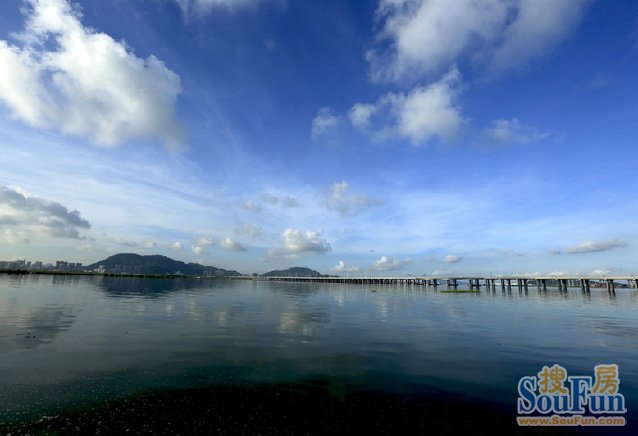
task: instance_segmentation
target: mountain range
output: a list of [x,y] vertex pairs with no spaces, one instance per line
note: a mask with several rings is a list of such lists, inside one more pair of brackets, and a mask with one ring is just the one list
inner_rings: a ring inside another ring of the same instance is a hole
[[[131,253],[119,253],[85,267],[85,269],[91,271],[102,271],[106,273],[127,274],[166,275],[209,276],[241,276],[242,274],[233,270],[228,270],[212,266],[207,266],[196,263],[187,263],[175,260],[163,255],[142,255]],[[306,267],[293,267],[283,270],[273,270],[261,275],[265,277],[322,277],[321,273]]]
[[283,270],[275,270],[262,274],[262,276],[269,277],[322,277],[322,274],[316,271],[309,268],[303,267],[294,267]]
[[243,274],[233,270],[227,270],[211,266],[207,266],[196,263],[186,263],[172,259],[162,255],[142,255],[131,253],[119,253],[87,266],[87,270],[93,270],[102,269],[108,273],[140,274],[159,275],[168,275],[177,274],[191,276],[239,276]]

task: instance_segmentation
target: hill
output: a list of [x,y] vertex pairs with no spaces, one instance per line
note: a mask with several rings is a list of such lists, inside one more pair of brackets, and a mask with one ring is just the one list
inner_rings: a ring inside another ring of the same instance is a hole
[[212,266],[206,266],[195,263],[186,263],[172,259],[162,255],[140,255],[132,253],[120,253],[111,256],[103,260],[87,266],[86,269],[91,270],[102,269],[108,273],[141,274],[166,275],[175,274],[180,274],[190,276],[236,276],[241,275],[239,272],[226,270]]
[[262,274],[262,276],[269,277],[322,277],[322,274],[316,271],[309,268],[303,267],[294,267],[283,270],[275,270]]

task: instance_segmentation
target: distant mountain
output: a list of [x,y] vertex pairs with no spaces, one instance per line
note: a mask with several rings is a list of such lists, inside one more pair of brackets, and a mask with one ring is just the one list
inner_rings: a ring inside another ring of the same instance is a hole
[[195,263],[186,263],[174,260],[168,257],[161,255],[140,255],[132,253],[118,253],[103,260],[87,266],[86,269],[91,270],[102,269],[108,273],[141,274],[163,275],[172,274],[180,274],[190,276],[237,276],[242,275],[236,271],[230,271],[212,266],[206,266]]
[[288,269],[282,270],[275,270],[262,274],[262,276],[269,277],[322,277],[322,274],[314,270],[304,267],[293,267]]

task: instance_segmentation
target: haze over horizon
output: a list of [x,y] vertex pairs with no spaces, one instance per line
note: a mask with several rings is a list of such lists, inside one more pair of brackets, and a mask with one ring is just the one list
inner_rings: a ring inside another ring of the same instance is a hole
[[89,264],[119,252],[153,254],[249,273],[302,265],[329,274],[553,274],[633,274],[638,264],[634,165],[638,160],[637,138],[638,2],[579,0],[382,0],[367,2],[267,0],[168,0],[125,2],[26,0],[0,3],[0,259],[65,260]]

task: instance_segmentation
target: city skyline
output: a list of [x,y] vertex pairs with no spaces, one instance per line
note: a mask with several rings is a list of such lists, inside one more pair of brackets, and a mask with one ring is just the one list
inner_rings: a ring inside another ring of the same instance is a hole
[[637,262],[633,163],[638,157],[635,143],[638,52],[638,6],[633,2],[493,0],[447,2],[432,0],[381,0],[377,2],[338,2],[159,0],[153,3],[46,0],[3,2],[0,13],[0,260],[31,259],[91,263],[119,252],[154,254],[249,273],[300,265],[328,274],[428,274],[432,273],[521,274],[632,274]]

